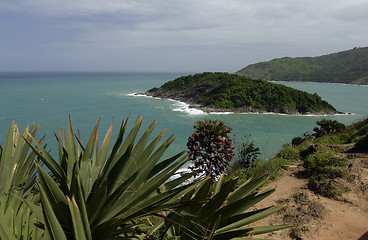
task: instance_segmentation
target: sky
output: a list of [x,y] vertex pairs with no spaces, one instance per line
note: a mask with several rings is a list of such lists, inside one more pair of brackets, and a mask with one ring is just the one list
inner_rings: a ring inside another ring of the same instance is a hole
[[368,47],[368,0],[252,0],[73,0],[0,0],[0,72],[29,71],[105,71],[128,72],[193,72],[216,71],[234,72],[250,64],[282,57],[318,56],[359,47]]

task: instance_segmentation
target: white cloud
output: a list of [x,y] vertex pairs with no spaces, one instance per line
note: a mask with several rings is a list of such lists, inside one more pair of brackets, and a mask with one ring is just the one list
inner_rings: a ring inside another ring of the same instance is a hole
[[364,10],[368,8],[368,2],[364,0],[315,0],[307,1],[285,0],[184,0],[180,1],[166,0],[12,0],[2,0],[0,4],[0,11],[11,11],[16,14],[44,19],[46,31],[56,31],[65,32],[64,38],[50,40],[47,44],[47,50],[59,51],[65,56],[69,50],[72,57],[78,55],[78,59],[83,59],[83,54],[87,54],[89,59],[92,55],[123,55],[128,52],[131,56],[135,53],[139,56],[150,53],[152,58],[157,57],[164,58],[159,54],[166,54],[167,58],[185,55],[201,56],[203,60],[208,56],[208,65],[213,59],[214,55],[229,59],[228,65],[234,64],[242,55],[247,56],[250,62],[255,59],[288,56],[300,56],[319,55],[333,51],[365,45],[368,38],[368,17]]

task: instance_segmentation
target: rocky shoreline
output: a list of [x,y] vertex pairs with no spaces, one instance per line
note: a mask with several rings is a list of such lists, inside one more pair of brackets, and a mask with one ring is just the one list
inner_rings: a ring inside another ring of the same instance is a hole
[[251,106],[233,109],[229,109],[219,108],[211,106],[204,106],[191,100],[188,96],[181,96],[177,94],[168,94],[167,92],[155,91],[150,91],[150,90],[144,93],[138,93],[135,95],[144,95],[157,98],[164,99],[170,99],[174,100],[188,104],[190,108],[194,108],[202,111],[206,113],[248,113],[271,114],[297,115],[303,116],[308,115],[324,116],[326,115],[330,115],[347,114],[342,112],[336,111],[309,112],[301,113],[297,111],[291,111],[287,109],[283,108],[277,109],[273,109],[273,111],[267,111],[260,109],[252,108]]

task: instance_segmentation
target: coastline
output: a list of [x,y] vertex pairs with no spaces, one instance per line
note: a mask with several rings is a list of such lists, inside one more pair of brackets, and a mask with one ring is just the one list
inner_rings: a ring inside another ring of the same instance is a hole
[[254,109],[223,109],[207,107],[201,106],[200,104],[184,102],[184,101],[167,97],[159,97],[147,94],[148,93],[129,93],[128,96],[139,97],[143,97],[155,99],[165,99],[171,101],[177,102],[180,109],[172,109],[175,111],[187,112],[194,115],[204,115],[208,114],[217,115],[240,114],[257,114],[270,115],[293,116],[303,116],[312,117],[333,116],[356,115],[353,113],[345,113],[337,111],[337,113],[307,113],[303,114],[299,113],[293,113],[271,112]]

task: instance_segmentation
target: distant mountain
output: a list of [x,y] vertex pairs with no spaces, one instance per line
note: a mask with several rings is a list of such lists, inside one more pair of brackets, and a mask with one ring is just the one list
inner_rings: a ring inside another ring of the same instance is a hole
[[288,57],[280,58],[269,61],[252,64],[236,72],[236,74],[264,80],[283,81],[300,81],[323,82],[328,82],[354,84],[368,84],[368,47],[362,48],[355,48],[351,50],[315,57],[304,57],[292,58]]
[[290,114],[333,114],[337,113],[336,109],[316,94],[312,94],[291,88],[284,85],[269,82],[259,79],[258,80],[234,74],[224,73],[208,73],[198,74],[180,77],[174,80],[167,82],[159,88],[155,88],[148,90],[145,94],[151,96],[162,98],[168,98],[177,100],[188,103],[192,106],[207,112],[219,112],[223,111],[240,112],[270,112]]

